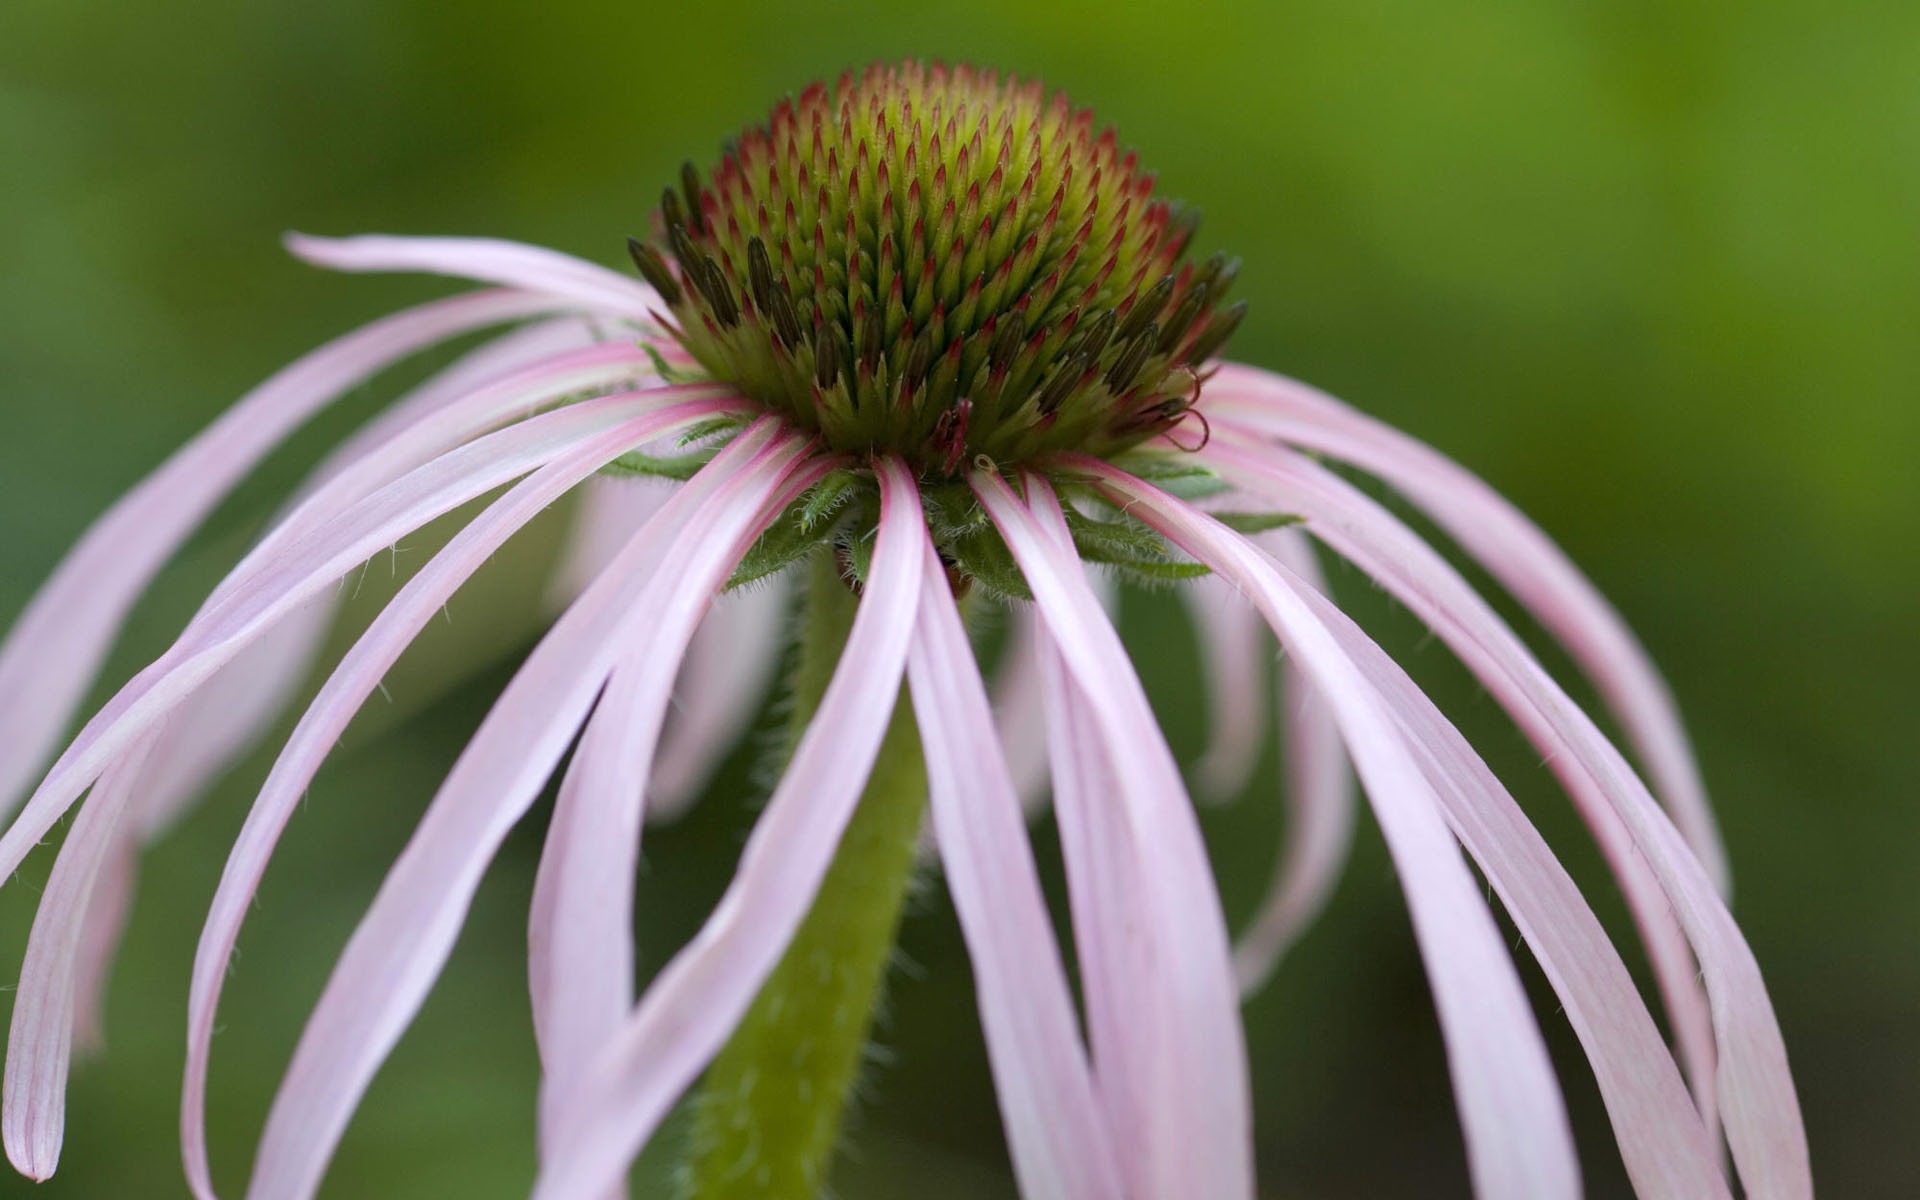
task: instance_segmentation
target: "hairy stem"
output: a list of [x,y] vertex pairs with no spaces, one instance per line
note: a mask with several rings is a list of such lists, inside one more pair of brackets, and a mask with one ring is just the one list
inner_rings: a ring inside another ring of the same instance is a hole
[[[910,703],[903,693],[895,708],[875,769],[816,900],[794,941],[736,1032],[711,1067],[696,1099],[683,1194],[690,1200],[815,1200],[823,1189],[851,1094],[857,1082],[913,870],[926,798],[926,778]],[[830,551],[820,551],[809,566],[788,742],[789,753],[813,716],[844,647],[857,603]]]

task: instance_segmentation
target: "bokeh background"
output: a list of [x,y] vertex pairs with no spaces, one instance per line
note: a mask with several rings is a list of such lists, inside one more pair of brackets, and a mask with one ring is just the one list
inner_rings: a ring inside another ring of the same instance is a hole
[[[0,620],[14,614],[92,516],[253,382],[302,350],[442,283],[323,276],[280,253],[281,230],[494,233],[612,262],[671,172],[805,81],[878,58],[942,55],[1042,75],[1096,109],[1208,215],[1202,244],[1241,253],[1252,311],[1237,354],[1314,381],[1434,442],[1487,476],[1559,538],[1623,609],[1667,672],[1689,718],[1737,867],[1737,913],[1765,966],[1794,1057],[1823,1195],[1851,1198],[1919,1196],[1920,1062],[1920,404],[1920,7],[1902,0],[1356,0],[1239,3],[675,4],[6,0],[0,32]],[[323,773],[270,875],[229,987],[214,1079],[215,1164],[239,1190],[263,1110],[325,972],[438,779],[537,630],[540,579],[565,515],[557,514],[459,602]],[[1466,1195],[1465,1172],[1435,1025],[1394,878],[1366,824],[1332,910],[1246,1014],[1256,1076],[1262,1192],[1282,1198]],[[411,1198],[521,1196],[531,1173],[534,1060],[524,987],[524,913],[541,834],[537,814],[507,844],[442,985],[376,1085],[340,1152],[327,1195]],[[78,1069],[62,1173],[41,1189],[0,1176],[0,1197],[181,1196],[174,1135],[187,965],[225,849],[270,758],[259,754],[152,854],[108,1013],[109,1058]],[[1012,1195],[951,908],[934,885],[909,921],[885,1042],[835,1194],[857,1198]],[[1538,760],[1440,648],[1349,571],[1336,589],[1441,698],[1555,839],[1616,929],[1621,909]],[[300,469],[392,390],[360,393],[299,438],[218,515],[142,606],[114,662],[120,678],[159,649]],[[723,885],[754,806],[746,752],[693,819],[650,836],[642,926],[649,966],[685,938]],[[1201,744],[1192,647],[1170,600],[1130,602],[1126,627],[1179,751]],[[1240,803],[1207,813],[1229,912],[1249,911],[1280,833],[1273,761]],[[1596,1197],[1627,1194],[1590,1082],[1547,1002]],[[0,892],[0,961],[14,969],[49,854]]]

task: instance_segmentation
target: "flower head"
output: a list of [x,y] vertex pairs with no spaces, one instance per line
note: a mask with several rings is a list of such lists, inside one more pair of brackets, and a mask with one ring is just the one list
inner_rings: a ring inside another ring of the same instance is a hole
[[[629,245],[643,281],[533,247],[461,239],[292,240],[303,258],[344,270],[429,270],[493,286],[397,314],[315,352],[262,385],[98,521],[0,648],[0,773],[45,758],[146,580],[238,479],[305,418],[391,361],[472,329],[517,326],[397,404],[325,463],[166,651],[81,728],[0,839],[3,876],[86,794],[40,905],[13,1011],[0,1130],[11,1161],[37,1179],[55,1167],[72,1039],[91,1028],[137,845],[166,826],[285,703],[323,637],[331,585],[402,535],[477,498],[499,494],[406,583],[330,674],[279,755],[226,865],[194,966],[182,1131],[190,1184],[202,1200],[215,1194],[202,1121],[218,995],[240,927],[278,838],[338,735],[414,637],[482,563],[544,507],[584,487],[590,504],[553,623],[471,739],[337,964],[268,1115],[248,1194],[262,1200],[311,1197],[364,1090],[438,976],[489,860],[569,754],[535,892],[528,966],[542,1063],[539,1198],[603,1197],[744,1021],[822,894],[870,780],[908,747],[925,780],[937,857],[965,935],[1013,1163],[1025,1195],[1083,1200],[1253,1196],[1250,1096],[1238,1005],[1323,902],[1350,827],[1349,760],[1394,858],[1435,997],[1478,1194],[1507,1200],[1577,1196],[1581,1179],[1554,1069],[1471,858],[1539,962],[1590,1062],[1629,1174],[1641,1196],[1729,1199],[1720,1136],[1747,1196],[1800,1200],[1812,1193],[1797,1101],[1759,969],[1727,911],[1714,826],[1670,698],[1627,628],[1544,534],[1477,479],[1425,446],[1300,383],[1216,358],[1245,309],[1219,306],[1238,268],[1221,257],[1182,266],[1193,226],[1091,119],[1033,84],[909,63],[809,88],[664,197],[650,241]],[[629,913],[641,824],[682,807],[766,683],[791,574],[811,606],[848,606],[784,770],[710,922],[636,997]],[[1291,835],[1270,900],[1233,946],[1185,783],[1105,608],[1106,574],[1178,583],[1192,595],[1215,698],[1216,742],[1194,773],[1204,787],[1237,791],[1267,712],[1260,647],[1269,630],[1284,651]],[[1428,623],[1535,743],[1600,842],[1650,952],[1674,1038],[1668,1046],[1611,940],[1533,825],[1453,725],[1329,597],[1309,538],[1357,566]],[[1451,564],[1327,462],[1351,464],[1402,490],[1541,620],[1596,683],[1654,781],[1648,784]],[[1049,782],[1062,842],[1083,999],[1070,990],[1021,816]],[[1010,604],[1017,634],[991,694],[964,624],[960,596]],[[890,737],[904,680],[918,739]]]

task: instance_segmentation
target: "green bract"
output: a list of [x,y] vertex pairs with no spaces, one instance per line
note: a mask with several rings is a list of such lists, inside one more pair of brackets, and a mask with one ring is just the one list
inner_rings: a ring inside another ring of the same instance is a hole
[[1244,304],[1219,308],[1238,264],[1218,255],[1202,264],[1181,263],[1196,224],[1192,214],[1154,196],[1154,178],[1084,111],[1038,85],[971,70],[909,63],[812,85],[726,147],[721,163],[705,178],[690,164],[662,199],[651,243],[631,239],[633,259],[669,307],[675,335],[705,370],[845,452],[897,451],[928,478],[951,476],[978,455],[1011,465],[1066,449],[1109,457],[1170,430],[1185,417],[1200,387],[1199,365],[1217,351],[1242,317]]

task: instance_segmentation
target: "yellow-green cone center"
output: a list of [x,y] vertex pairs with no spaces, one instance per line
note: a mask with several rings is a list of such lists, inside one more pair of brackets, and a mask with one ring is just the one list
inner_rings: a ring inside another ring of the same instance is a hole
[[1185,416],[1200,386],[1201,368],[1237,326],[1245,305],[1220,306],[1238,265],[1218,255],[1202,264],[1182,263],[1196,221],[1154,193],[1154,181],[1093,117],[1040,86],[971,70],[909,63],[811,86],[727,146],[720,164],[704,177],[690,164],[662,200],[651,242],[631,241],[635,262],[668,304],[678,339],[705,369],[844,452],[899,451],[929,476],[948,476],[978,454],[1011,464],[1065,449],[1110,456],[1174,428]]

